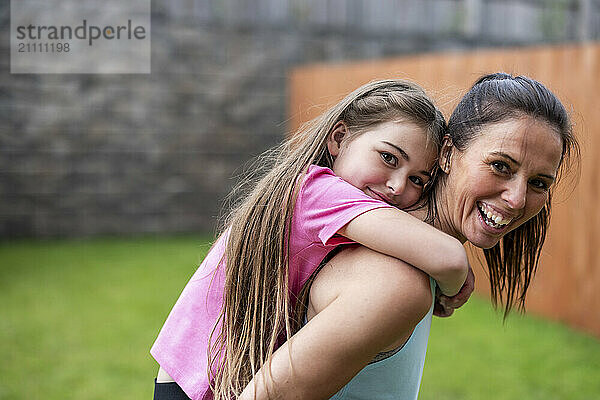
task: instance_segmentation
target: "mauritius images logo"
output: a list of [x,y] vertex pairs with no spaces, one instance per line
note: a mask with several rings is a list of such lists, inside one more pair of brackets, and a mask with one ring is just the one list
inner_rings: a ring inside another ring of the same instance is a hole
[[11,73],[150,73],[150,0],[73,0],[11,0]]

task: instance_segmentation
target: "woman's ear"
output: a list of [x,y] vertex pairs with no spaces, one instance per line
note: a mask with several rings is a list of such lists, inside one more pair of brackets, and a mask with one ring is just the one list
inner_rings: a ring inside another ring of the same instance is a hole
[[333,157],[337,157],[340,151],[342,141],[347,137],[348,133],[346,125],[343,121],[338,121],[334,126],[328,136],[327,145],[329,152]]
[[440,152],[440,156],[438,160],[439,167],[447,174],[450,172],[452,159],[453,147],[452,139],[447,135],[443,138],[443,141]]

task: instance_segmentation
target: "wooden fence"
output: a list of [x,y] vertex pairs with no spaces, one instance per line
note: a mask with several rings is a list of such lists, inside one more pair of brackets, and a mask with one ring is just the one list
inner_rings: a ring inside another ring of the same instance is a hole
[[[596,202],[600,196],[600,138],[596,131],[600,126],[600,43],[582,45],[524,48],[505,50],[458,52],[413,56],[394,59],[338,64],[325,64],[304,66],[294,70],[290,76],[290,127],[292,131],[360,85],[374,79],[401,77],[417,82],[429,92],[448,116],[460,97],[481,74],[498,71],[527,75],[542,82],[552,89],[571,110],[576,132],[582,147],[581,175],[577,186],[572,185],[573,174],[565,179],[555,195],[551,225],[536,277],[528,295],[527,310],[563,322],[600,337],[600,258],[597,253],[600,246],[600,210]],[[483,268],[473,258],[477,281],[477,291],[484,294],[489,293],[489,284]]]

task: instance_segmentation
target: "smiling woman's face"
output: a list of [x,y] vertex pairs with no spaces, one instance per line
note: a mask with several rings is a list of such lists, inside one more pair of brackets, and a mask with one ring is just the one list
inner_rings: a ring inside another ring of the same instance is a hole
[[444,230],[462,240],[467,240],[481,248],[491,248],[507,233],[513,230],[537,214],[547,201],[550,187],[554,182],[561,159],[562,143],[560,136],[548,123],[529,117],[523,117],[483,126],[474,140],[468,144],[464,151],[452,150],[450,166],[443,189],[442,224],[446,225]]

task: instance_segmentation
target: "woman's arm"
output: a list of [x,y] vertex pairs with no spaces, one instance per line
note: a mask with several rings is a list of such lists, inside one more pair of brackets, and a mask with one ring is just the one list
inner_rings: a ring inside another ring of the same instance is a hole
[[435,279],[444,295],[453,296],[459,292],[465,281],[469,269],[469,265],[465,250],[461,243],[456,239],[412,216],[402,211],[389,208],[380,208],[363,213],[346,224],[338,233],[367,247],[402,260],[424,271]]
[[428,276],[404,262],[361,246],[344,250],[334,257],[322,270],[313,285],[319,285],[319,280],[325,279],[328,295],[321,298],[316,315],[286,343],[275,352],[271,360],[270,369],[262,368],[240,396],[239,400],[253,400],[255,393],[258,400],[275,399],[326,399],[332,396],[366,365],[379,352],[393,345],[406,341],[419,321],[426,315],[432,303]]

